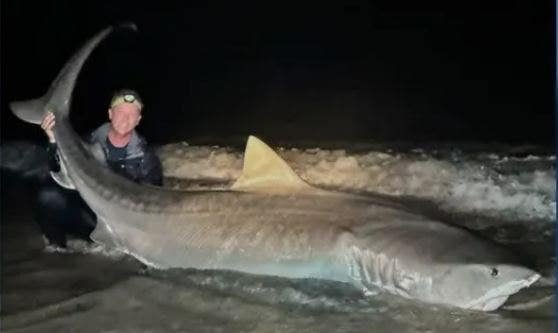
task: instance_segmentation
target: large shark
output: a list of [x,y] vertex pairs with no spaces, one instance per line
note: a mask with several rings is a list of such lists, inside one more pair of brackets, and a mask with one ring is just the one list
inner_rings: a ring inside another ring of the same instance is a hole
[[25,121],[38,125],[46,111],[52,111],[56,117],[55,135],[63,171],[53,177],[65,187],[75,188],[98,216],[98,224],[91,237],[96,241],[118,249],[135,257],[147,265],[162,269],[172,268],[222,269],[295,278],[321,278],[353,283],[367,290],[383,290],[397,295],[422,301],[485,311],[497,309],[511,295],[535,282],[540,276],[534,271],[519,264],[514,254],[463,229],[451,226],[391,205],[381,203],[369,197],[318,189],[306,183],[270,148],[256,137],[250,136],[247,142],[242,175],[229,190],[209,191],[184,191],[138,184],[119,176],[104,165],[97,149],[84,143],[72,128],[69,117],[70,103],[76,79],[84,63],[96,46],[111,33],[114,27],[108,27],[94,36],[71,57],[43,97],[34,100],[9,104],[15,115]]

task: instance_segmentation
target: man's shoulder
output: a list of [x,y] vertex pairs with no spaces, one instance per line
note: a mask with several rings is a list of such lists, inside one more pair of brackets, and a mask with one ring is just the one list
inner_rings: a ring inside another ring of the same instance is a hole
[[131,140],[127,147],[129,156],[131,157],[135,157],[142,156],[145,154],[150,154],[151,152],[151,148],[148,144],[146,139],[140,134],[139,134],[137,130],[134,130]]
[[90,137],[90,141],[103,143],[107,136],[110,129],[110,123],[106,122],[91,132]]

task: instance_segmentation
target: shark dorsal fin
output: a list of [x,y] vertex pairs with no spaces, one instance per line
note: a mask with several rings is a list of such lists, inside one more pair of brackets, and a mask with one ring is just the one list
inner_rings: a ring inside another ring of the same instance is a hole
[[244,162],[242,174],[232,186],[232,190],[255,192],[278,193],[307,192],[314,192],[318,191],[300,178],[283,159],[276,154],[269,146],[259,139],[253,136],[249,136],[244,156]]

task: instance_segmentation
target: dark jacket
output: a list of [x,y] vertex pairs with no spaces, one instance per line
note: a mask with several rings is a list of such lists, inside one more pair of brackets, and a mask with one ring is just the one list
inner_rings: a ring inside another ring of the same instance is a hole
[[[125,156],[116,159],[111,152],[111,148],[108,142],[108,133],[110,129],[110,123],[105,123],[91,133],[88,139],[89,143],[99,143],[105,155],[107,165],[115,172],[135,182],[144,183],[160,186],[162,185],[162,167],[159,159],[152,149],[148,146],[144,138],[139,135],[136,131],[133,132],[130,141],[126,147]],[[56,143],[51,143],[47,150],[49,154],[49,167],[52,172],[60,172],[60,166],[58,158]]]

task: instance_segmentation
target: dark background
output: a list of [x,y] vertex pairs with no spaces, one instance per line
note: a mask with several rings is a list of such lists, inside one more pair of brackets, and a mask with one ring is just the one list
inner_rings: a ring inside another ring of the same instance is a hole
[[542,1],[430,2],[311,2],[263,1],[259,3],[199,1],[56,1],[2,0],[1,52],[2,68],[1,132],[3,140],[28,138],[45,140],[40,129],[16,120],[7,109],[8,101],[41,96],[74,49],[106,25],[133,20],[140,29],[138,33],[120,31],[114,34],[93,53],[80,75],[74,95],[72,119],[79,132],[87,132],[104,121],[111,90],[130,86],[141,92],[147,107],[140,129],[150,142],[162,143],[184,140],[242,137],[251,133],[270,140],[316,140],[321,141],[352,140],[434,142],[496,142],[518,144],[532,143],[552,146],[554,142],[554,1]]

